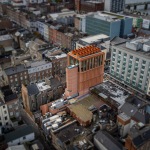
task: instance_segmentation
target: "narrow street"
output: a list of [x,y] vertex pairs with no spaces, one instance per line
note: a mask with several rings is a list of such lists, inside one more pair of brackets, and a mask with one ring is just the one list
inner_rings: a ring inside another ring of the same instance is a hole
[[35,135],[36,139],[37,139],[43,144],[44,148],[44,150],[55,150],[55,148],[51,145],[47,144],[46,140],[45,139],[40,133],[40,131],[38,127],[35,123],[25,111],[23,108],[20,108],[20,111],[22,119],[27,125],[30,125],[35,133]]

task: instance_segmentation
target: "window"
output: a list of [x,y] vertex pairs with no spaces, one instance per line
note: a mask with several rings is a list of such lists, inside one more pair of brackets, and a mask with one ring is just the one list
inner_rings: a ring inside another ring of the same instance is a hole
[[139,61],[139,58],[136,58],[136,61]]
[[130,59],[133,59],[133,56],[130,56]]
[[13,116],[13,112],[10,112],[10,116]]
[[5,105],[2,107],[5,108]]
[[141,71],[141,74],[144,74],[144,71]]
[[143,79],[143,77],[144,76],[140,75],[140,79]]
[[12,105],[9,105],[9,108],[12,108]]
[[6,115],[5,120],[7,120],[7,116]]
[[15,79],[16,83],[18,81],[16,77]]
[[145,69],[145,66],[142,66],[142,69]]
[[143,60],[143,64],[146,64],[146,62],[147,61]]
[[7,114],[7,111],[5,109],[4,114]]

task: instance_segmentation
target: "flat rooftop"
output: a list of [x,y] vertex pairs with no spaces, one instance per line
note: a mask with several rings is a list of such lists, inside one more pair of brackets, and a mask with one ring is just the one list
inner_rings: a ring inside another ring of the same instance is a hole
[[[64,128],[54,135],[56,135],[56,136],[60,141],[66,143],[64,142],[70,141],[74,138],[78,136],[78,134],[79,136],[81,132],[82,134],[83,129],[84,128],[78,125],[76,124],[78,123],[73,123],[75,124],[70,124],[72,125],[65,127],[67,128]],[[79,130],[79,132],[76,131]]]
[[139,56],[139,57],[143,57],[149,59],[150,61],[150,51],[147,52],[142,50],[138,50],[136,51],[126,47],[126,43],[122,43],[122,44],[116,46],[119,48],[128,52]]
[[100,48],[90,45],[85,47],[84,47],[71,51],[70,53],[78,57],[83,57],[93,54],[101,52],[100,49]]
[[49,84],[48,86],[45,82],[40,82],[42,83],[38,83],[36,84],[39,90],[40,91],[44,91],[51,88]]
[[109,38],[110,37],[104,34],[97,34],[99,35],[90,36],[85,38],[81,38],[80,40],[89,44],[94,43],[92,42],[96,43],[94,42],[99,42],[100,40]]
[[98,11],[97,12],[89,14],[88,16],[91,16],[97,19],[104,20],[109,22],[118,21],[121,19],[125,18],[125,16],[116,14],[114,13],[103,11],[102,12]]
[[117,85],[107,80],[108,81],[104,81],[103,83],[96,86],[94,88],[97,92],[99,96],[103,98],[103,99],[107,99],[111,102],[113,101],[114,104],[119,107],[119,106],[124,104],[126,99],[130,96],[130,94],[119,86],[120,85]]
[[19,73],[27,70],[24,66],[25,65],[19,65],[15,67],[12,67],[5,69],[5,71],[7,75],[11,75]]
[[89,122],[91,122],[93,116],[92,112],[87,109],[86,110],[86,106],[85,108],[82,104],[78,104],[76,105],[73,104],[69,106],[68,107],[71,112],[73,112],[74,116],[75,114],[77,118],[85,122],[91,121]]
[[75,105],[79,105],[78,104],[82,105],[87,109],[88,109],[92,106],[96,107],[97,109],[101,108],[99,107],[103,105],[106,104],[97,97],[93,95],[87,95],[86,97],[82,98],[80,98],[80,99],[76,101],[77,102],[73,104]]
[[0,36],[0,41],[3,41],[12,39],[12,37],[8,34],[6,35],[4,35]]
[[117,116],[120,118],[125,121],[128,121],[130,119],[129,115],[128,117],[125,113],[121,113]]
[[[96,1],[96,0],[95,1],[84,1],[83,3],[93,3],[93,4],[99,4],[99,3],[103,3],[103,1]],[[81,2],[82,3],[82,2]]]

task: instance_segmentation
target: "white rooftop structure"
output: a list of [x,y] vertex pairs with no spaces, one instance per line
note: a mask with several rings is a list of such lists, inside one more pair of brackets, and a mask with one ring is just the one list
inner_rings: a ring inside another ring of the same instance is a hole
[[12,37],[8,34],[6,35],[1,35],[0,37],[0,41],[3,41],[12,39]]
[[113,100],[118,103],[118,108],[119,106],[124,104],[126,99],[129,97],[129,93],[120,87],[120,86],[113,83],[109,81],[104,81],[103,83],[96,86],[94,87],[101,93],[97,94],[105,99],[109,98]]
[[64,17],[74,16],[76,14],[75,11],[64,11],[66,12],[56,13],[48,14],[53,20],[57,20],[57,18]]
[[56,55],[55,58],[58,59],[62,58],[67,57],[67,54],[63,53],[60,55]]
[[44,91],[51,88],[51,87],[44,82],[40,82],[42,83],[38,83],[36,84],[39,90],[40,91]]
[[83,41],[89,44],[91,44],[91,43],[100,41],[100,40],[109,38],[110,37],[104,34],[99,34],[97,35],[91,36],[84,38],[80,39]]
[[41,61],[37,61],[32,63],[31,64],[31,65],[28,69],[28,74],[30,74],[38,72],[52,68],[52,63],[50,62]]

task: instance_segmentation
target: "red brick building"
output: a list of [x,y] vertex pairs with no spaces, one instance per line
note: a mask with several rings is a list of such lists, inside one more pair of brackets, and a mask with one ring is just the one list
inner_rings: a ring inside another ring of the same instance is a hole
[[75,9],[79,12],[93,12],[100,11],[104,10],[104,3],[102,0],[101,2],[97,1],[86,1],[76,0],[75,5]]
[[76,95],[83,95],[89,92],[89,88],[103,82],[104,67],[104,63],[105,55],[99,48],[92,46],[85,46],[87,47],[76,49],[78,50],[74,50],[68,53],[68,66],[66,69],[66,77],[67,87],[65,91],[65,96],[68,97]]

